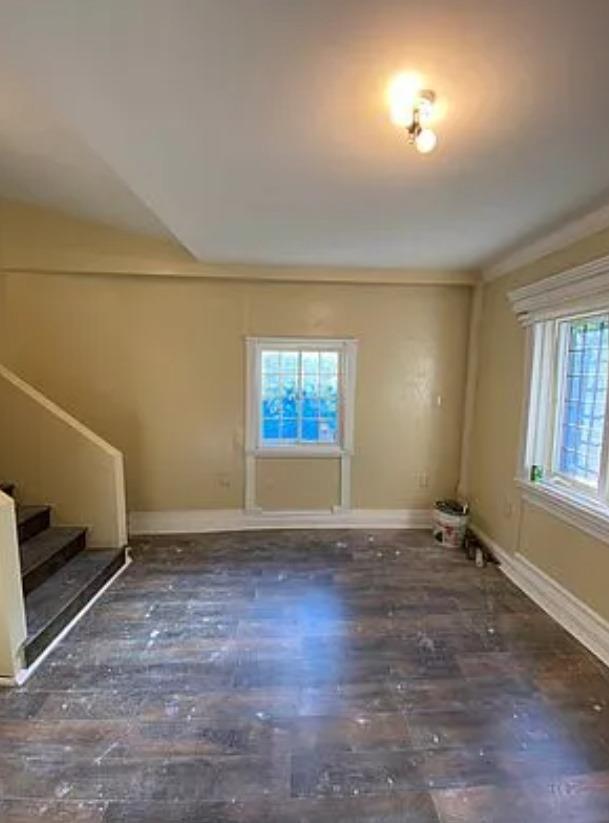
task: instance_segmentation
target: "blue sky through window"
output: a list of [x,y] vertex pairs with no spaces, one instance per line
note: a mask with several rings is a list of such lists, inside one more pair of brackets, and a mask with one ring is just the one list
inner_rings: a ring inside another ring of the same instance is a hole
[[339,382],[340,356],[338,351],[310,350],[269,350],[261,351],[261,382],[260,405],[261,437],[263,445],[337,445],[339,438]]

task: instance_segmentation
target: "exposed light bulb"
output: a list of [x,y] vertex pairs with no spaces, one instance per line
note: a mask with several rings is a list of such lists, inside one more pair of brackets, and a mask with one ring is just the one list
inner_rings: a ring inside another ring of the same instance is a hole
[[400,73],[393,78],[388,87],[387,92],[391,120],[396,126],[408,128],[413,124],[415,103],[421,86],[421,80],[418,75],[411,73]]
[[409,143],[414,145],[421,154],[428,154],[435,149],[437,142],[437,137],[435,133],[430,127],[434,124],[436,117],[435,105],[436,97],[434,90],[422,87],[421,77],[414,73],[401,73],[393,76],[387,87],[386,96],[391,120],[395,126],[406,130]]
[[395,75],[389,84],[387,93],[390,105],[396,104],[397,105],[408,103],[412,104],[417,96],[422,85],[420,76],[414,73],[407,73],[405,72]]
[[415,138],[415,145],[420,154],[426,154],[432,152],[435,148],[437,144],[437,137],[434,131],[430,129],[422,129]]
[[392,123],[397,127],[404,128],[408,128],[412,125],[414,118],[414,112],[412,107],[406,106],[392,106],[390,109],[390,118]]

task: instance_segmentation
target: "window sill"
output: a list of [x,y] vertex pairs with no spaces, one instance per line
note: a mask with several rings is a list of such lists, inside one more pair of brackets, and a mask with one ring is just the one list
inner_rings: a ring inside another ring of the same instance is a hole
[[520,478],[516,478],[516,483],[521,490],[523,499],[555,516],[574,527],[605,543],[609,543],[609,506],[571,490],[559,487],[549,481],[536,483]]
[[253,453],[256,458],[339,458],[346,454],[344,450],[337,446],[320,447],[312,446],[296,446],[292,447],[280,446],[275,447],[267,447],[255,449]]

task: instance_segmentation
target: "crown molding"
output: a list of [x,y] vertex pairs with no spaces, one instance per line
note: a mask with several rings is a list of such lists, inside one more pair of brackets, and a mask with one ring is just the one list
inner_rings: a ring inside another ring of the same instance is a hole
[[522,245],[513,251],[500,258],[494,263],[483,269],[482,276],[485,281],[492,281],[550,254],[561,250],[576,242],[605,229],[609,228],[609,203],[602,206],[579,217],[565,222],[559,227],[528,243]]
[[249,282],[350,285],[413,286],[456,286],[475,287],[480,281],[480,273],[474,270],[415,270],[405,269],[314,266],[283,266],[276,264],[230,264],[226,263],[180,262],[171,263],[110,257],[96,259],[95,255],[87,255],[85,259],[79,254],[67,253],[47,262],[35,259],[31,265],[26,260],[18,263],[0,263],[0,273],[13,274],[131,276],[153,276],[170,278],[201,279]]

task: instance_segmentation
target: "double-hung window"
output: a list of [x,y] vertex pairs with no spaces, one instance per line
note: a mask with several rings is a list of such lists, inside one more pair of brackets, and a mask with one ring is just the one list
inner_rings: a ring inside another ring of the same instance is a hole
[[530,479],[573,497],[609,506],[608,468],[609,456],[608,380],[609,376],[609,307],[605,310],[573,314],[534,323],[531,330],[533,344],[529,411],[525,460],[525,469]]
[[320,456],[339,455],[352,447],[353,417],[353,397],[355,370],[355,342],[350,340],[271,338],[249,338],[248,344],[248,438],[250,451],[260,455],[305,456]]
[[609,257],[597,259],[529,284],[520,286],[507,294],[513,310],[526,330],[526,376],[522,447],[517,480],[526,502],[539,507],[597,538],[609,543]]

